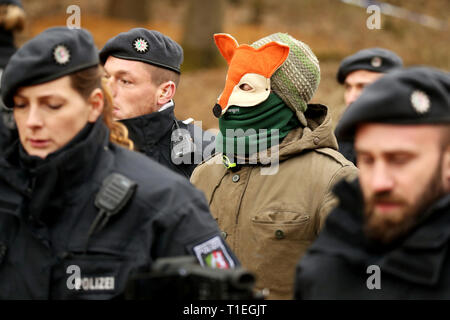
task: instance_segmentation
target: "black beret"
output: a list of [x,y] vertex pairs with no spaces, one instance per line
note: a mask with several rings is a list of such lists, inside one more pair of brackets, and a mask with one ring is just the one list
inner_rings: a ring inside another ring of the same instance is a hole
[[125,32],[121,33],[108,41],[100,52],[100,59],[103,66],[110,55],[122,59],[138,61],[164,68],[180,73],[180,66],[183,60],[183,50],[180,45],[170,38],[157,31],[143,28],[135,28]]
[[0,0],[0,5],[14,5],[18,7],[23,8],[22,4],[20,0]]
[[358,99],[348,107],[342,116],[336,128],[336,136],[340,139],[350,139],[354,136],[355,130],[359,124],[366,123],[416,124],[450,124],[450,105],[449,101],[450,87],[450,73],[427,67],[413,67],[395,71],[382,77],[365,88]]
[[357,70],[365,70],[382,73],[386,73],[401,67],[403,66],[403,62],[401,58],[393,52],[389,50],[381,48],[370,48],[368,49],[363,49],[352,55],[347,57],[342,61],[337,73],[337,79],[339,83],[343,84],[348,74]]
[[87,68],[99,65],[98,51],[95,45],[91,34],[86,29],[70,29],[66,27],[54,27],[46,30],[41,33],[27,42],[12,55],[5,69],[1,80],[2,98],[5,105],[11,109],[13,106],[13,96],[19,87],[45,83]]

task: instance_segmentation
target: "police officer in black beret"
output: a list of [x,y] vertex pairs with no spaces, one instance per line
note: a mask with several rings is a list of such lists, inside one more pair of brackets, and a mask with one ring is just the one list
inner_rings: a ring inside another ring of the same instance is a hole
[[108,41],[100,53],[100,59],[105,69],[113,99],[114,117],[127,126],[131,138],[135,143],[135,148],[169,168],[189,178],[197,164],[202,161],[205,153],[205,158],[214,152],[214,136],[198,127],[187,121],[180,121],[175,118],[173,100],[180,77],[180,67],[183,60],[183,50],[180,45],[170,38],[157,31],[140,28],[136,28],[120,34]]
[[0,160],[0,299],[106,299],[123,297],[127,282],[134,273],[149,271],[156,259],[163,257],[191,255],[202,265],[220,268],[233,268],[239,263],[222,238],[216,223],[209,211],[204,195],[182,177],[145,156],[129,150],[132,145],[122,124],[112,121],[112,111],[101,85],[102,72],[92,36],[86,29],[49,28],[26,43],[11,58],[2,77],[2,98],[6,106],[13,109],[20,139],[9,148]]
[[448,249],[450,242],[450,74],[432,68],[414,67],[386,75],[365,89],[359,99],[349,106],[337,128],[337,133],[340,138],[355,135],[355,145],[358,166],[360,170],[359,180],[352,183],[343,182],[336,187],[335,192],[340,199],[340,204],[330,215],[321,234],[297,266],[295,297],[299,299],[450,299],[450,253]]
[[[346,108],[358,98],[365,87],[378,79],[385,74],[403,67],[402,59],[395,53],[389,50],[382,48],[367,48],[359,51],[352,55],[345,58],[341,63],[336,76],[339,83],[344,85],[344,99]],[[339,139],[339,151],[349,160],[356,164],[356,160],[353,147],[352,137],[347,141]]]

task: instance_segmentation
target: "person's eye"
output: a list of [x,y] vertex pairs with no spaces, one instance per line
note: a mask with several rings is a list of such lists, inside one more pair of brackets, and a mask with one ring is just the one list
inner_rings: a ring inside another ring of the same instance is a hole
[[55,110],[59,109],[64,105],[62,104],[48,104],[48,107],[51,109]]
[[402,165],[407,163],[410,159],[410,157],[405,155],[397,155],[399,156],[394,156],[390,159],[393,164]]
[[244,83],[240,85],[239,88],[244,91],[250,91],[254,88],[252,87],[248,84],[246,83]]
[[373,157],[366,155],[357,155],[357,160],[358,164],[362,164],[369,165],[373,164],[374,160]]
[[127,85],[131,84],[132,82],[125,79],[121,79],[119,80],[122,84]]
[[21,109],[26,107],[26,104],[24,103],[15,103],[14,106],[14,108],[18,108]]

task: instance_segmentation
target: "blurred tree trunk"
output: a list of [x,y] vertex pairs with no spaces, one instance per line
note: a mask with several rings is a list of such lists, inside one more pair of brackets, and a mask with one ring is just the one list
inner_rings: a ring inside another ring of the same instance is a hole
[[147,22],[149,18],[150,18],[148,14],[149,10],[150,2],[149,0],[130,0],[126,1],[122,0],[109,0],[107,8],[109,16],[117,18],[124,19],[134,20],[140,22]]
[[252,0],[251,5],[251,14],[250,21],[249,21],[251,24],[258,25],[262,24],[263,16],[264,4],[263,0]]
[[220,53],[215,45],[213,35],[222,32],[225,12],[225,0],[189,0],[184,23],[184,32],[181,44],[184,50],[184,55],[183,70],[188,70],[212,67],[219,65],[223,63]]

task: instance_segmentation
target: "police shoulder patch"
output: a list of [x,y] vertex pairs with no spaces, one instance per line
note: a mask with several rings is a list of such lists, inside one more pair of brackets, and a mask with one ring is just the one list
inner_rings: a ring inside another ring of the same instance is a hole
[[197,258],[202,266],[207,266],[212,268],[221,269],[225,269],[234,268],[235,266],[234,262],[225,245],[223,241],[218,235],[208,240],[193,247],[193,250]]
[[430,101],[428,95],[424,92],[420,90],[415,90],[411,95],[411,103],[416,112],[420,114],[423,114],[429,111],[430,105]]

